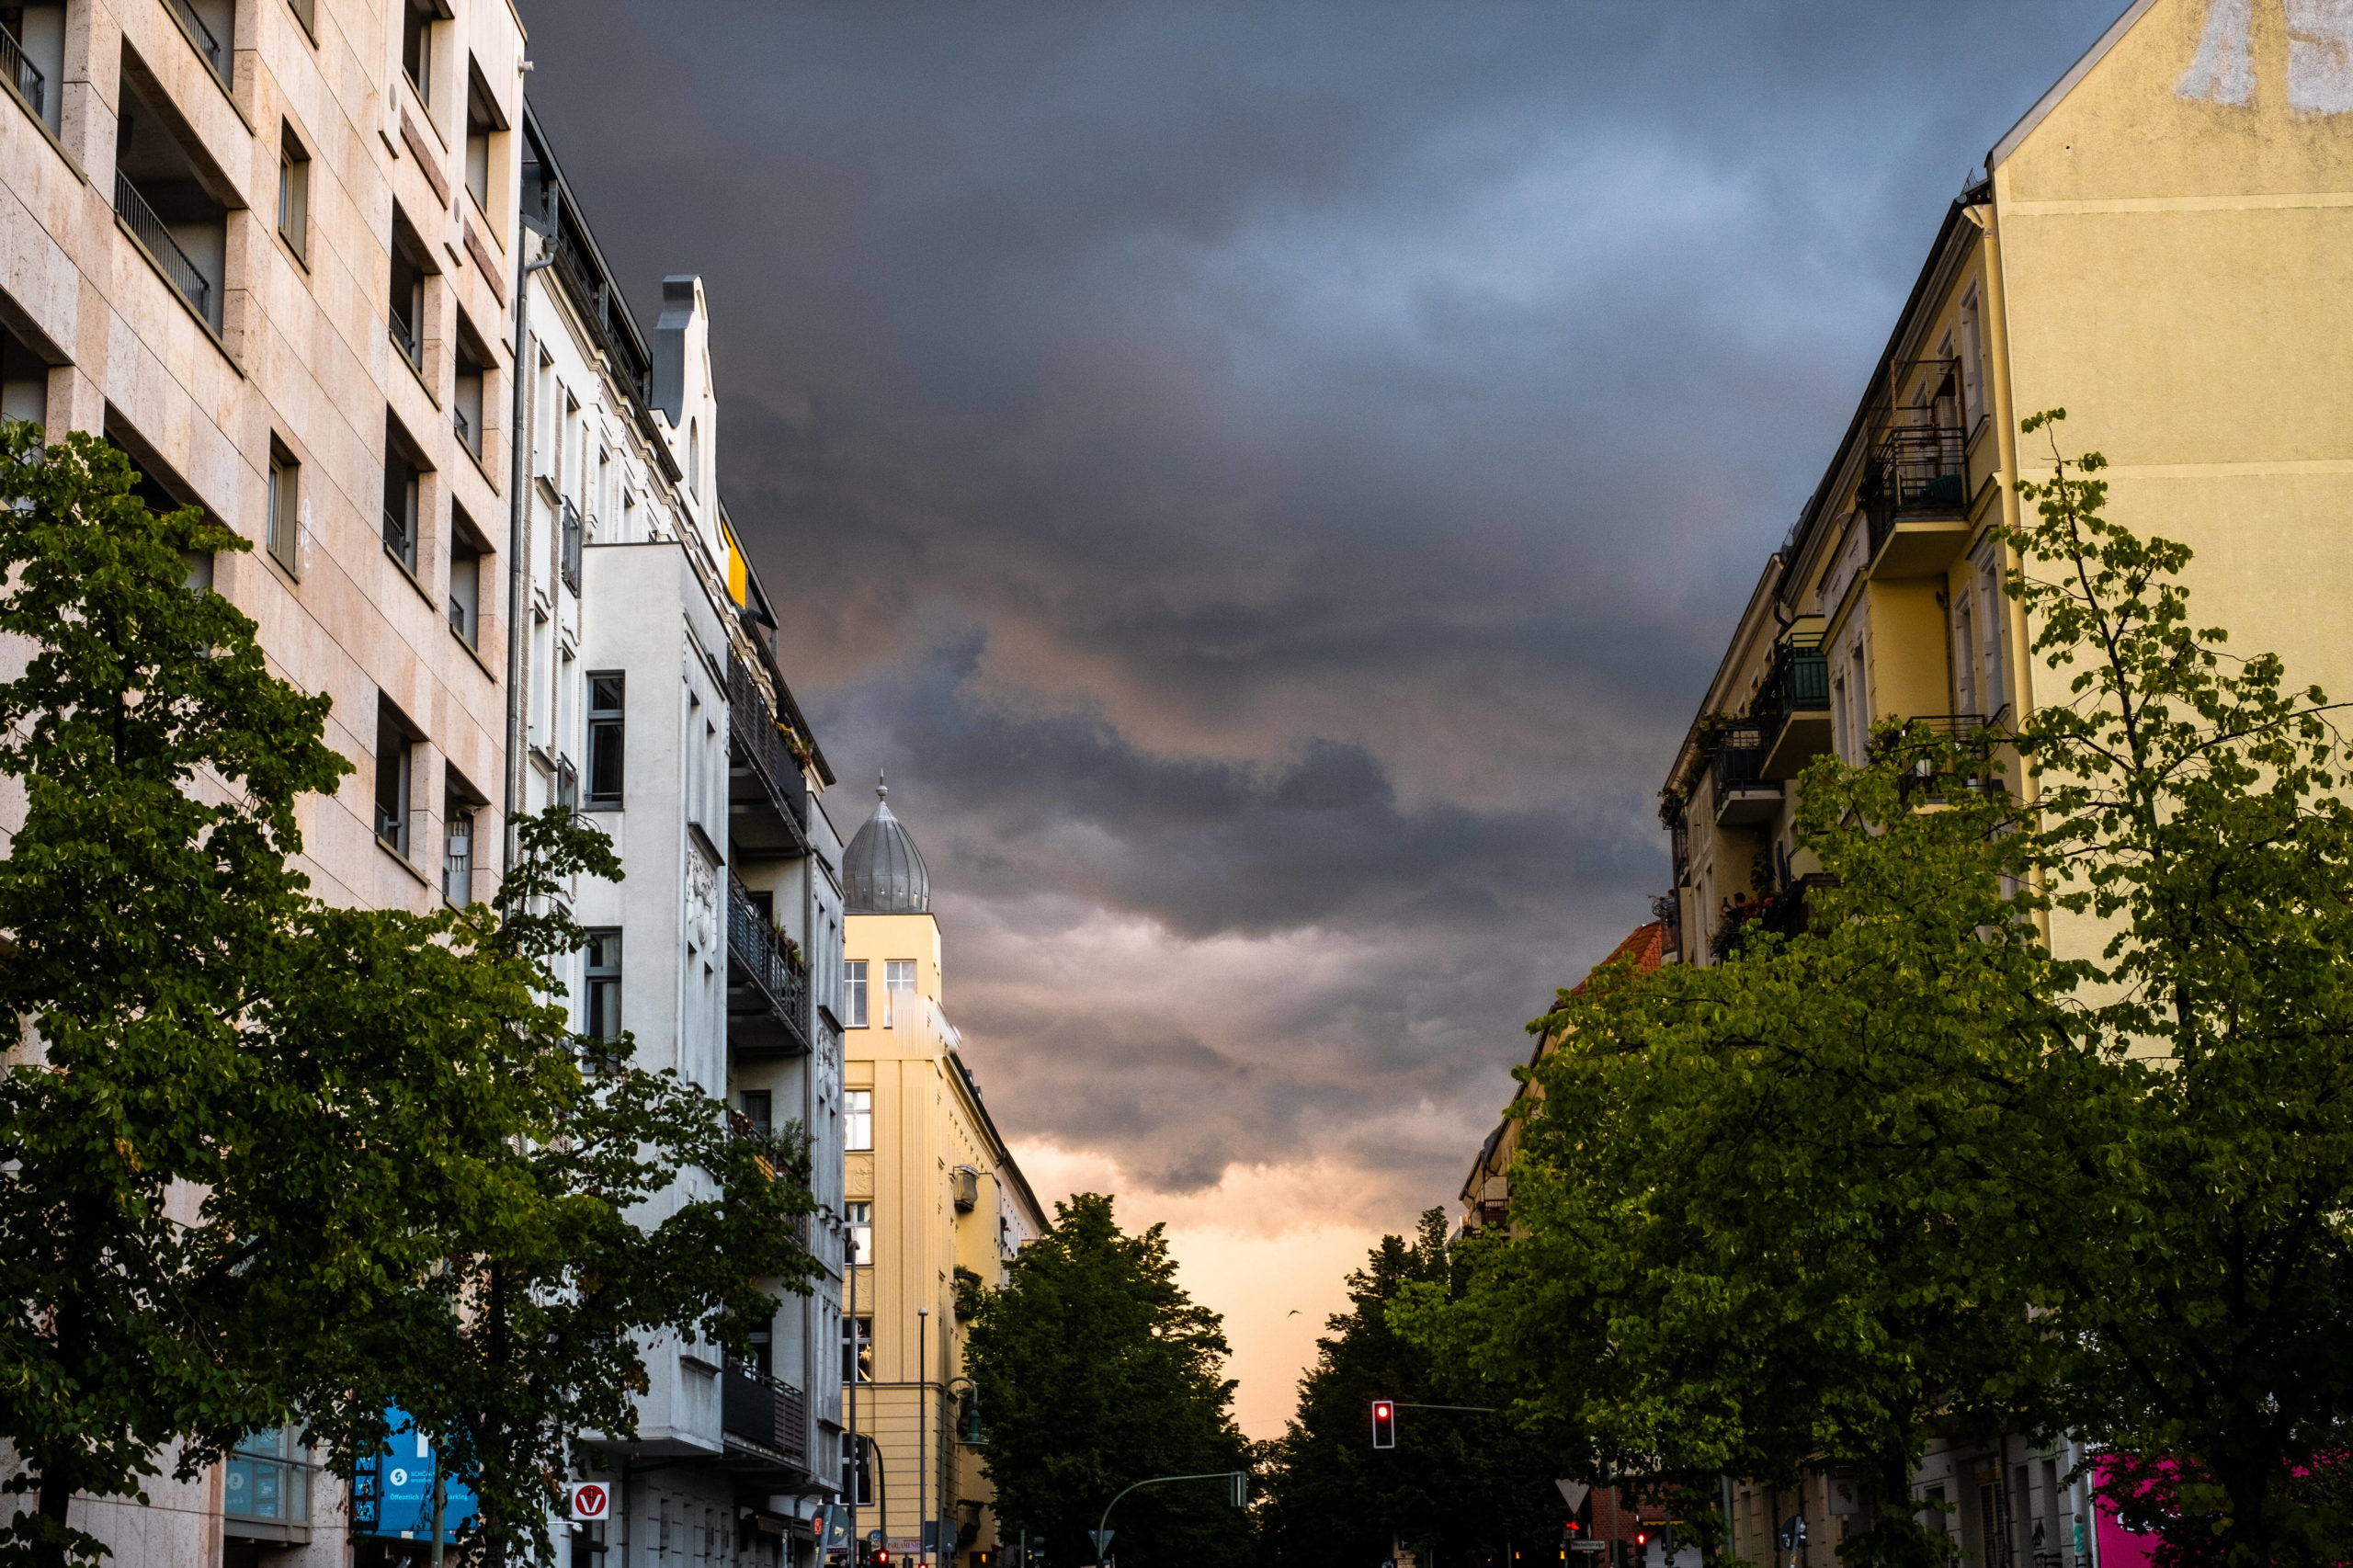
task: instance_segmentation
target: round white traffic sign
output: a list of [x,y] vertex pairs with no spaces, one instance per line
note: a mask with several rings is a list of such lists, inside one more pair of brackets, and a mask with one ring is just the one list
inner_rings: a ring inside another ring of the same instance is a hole
[[573,1522],[587,1523],[606,1521],[610,1516],[611,1498],[608,1487],[602,1483],[585,1482],[570,1483],[570,1517]]

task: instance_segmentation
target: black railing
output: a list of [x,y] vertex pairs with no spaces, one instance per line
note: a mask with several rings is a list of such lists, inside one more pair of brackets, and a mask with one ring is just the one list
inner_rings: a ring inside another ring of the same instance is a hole
[[779,814],[790,823],[792,835],[805,840],[808,820],[807,780],[800,763],[788,747],[768,699],[742,660],[731,657],[729,687],[732,742],[736,767],[749,769]]
[[[742,1112],[732,1110],[725,1112],[727,1130],[733,1138],[751,1146],[756,1163],[770,1181],[793,1179],[805,1182],[808,1172],[804,1162],[798,1168],[776,1141],[767,1124],[756,1123]],[[785,1223],[788,1239],[804,1254],[810,1251],[809,1218],[805,1213],[790,1217]]]
[[722,1426],[726,1435],[797,1464],[806,1463],[806,1400],[801,1390],[732,1357],[726,1362],[722,1378]]
[[[1872,749],[1880,755],[1909,762],[1899,782],[1899,791],[1906,800],[1921,795],[1931,801],[1942,800],[1955,790],[1984,794],[1995,787],[1995,775],[1988,764],[1995,737],[1985,716],[1972,713],[1912,716],[1902,729],[1875,737]],[[1940,754],[1949,753],[1960,760],[1961,767],[1949,771],[1939,767]]]
[[1908,517],[1958,513],[1966,506],[1965,435],[1958,426],[1918,425],[1889,430],[1873,449],[1859,497],[1869,526],[1870,550],[1875,556],[1898,522]]
[[1829,684],[1826,654],[1820,633],[1790,633],[1778,647],[1763,688],[1759,691],[1753,711],[1763,742],[1768,746],[1784,722],[1796,712],[1828,710]]
[[642,380],[641,360],[616,318],[627,307],[594,261],[560,222],[547,239],[557,273],[573,290],[617,374],[627,380]]
[[119,216],[203,319],[211,323],[212,284],[195,265],[127,176],[117,170],[115,205]]
[[1720,961],[1735,955],[1756,932],[1767,932],[1788,939],[1808,931],[1815,915],[1808,902],[1810,892],[1837,887],[1837,878],[1825,873],[1814,873],[1797,878],[1781,890],[1763,896],[1727,901],[1710,947]]
[[38,118],[45,117],[45,79],[42,73],[25,57],[20,40],[4,24],[0,24],[0,71],[5,71],[13,88]]
[[228,81],[227,58],[222,45],[188,0],[169,0],[170,7],[185,27],[188,36],[215,74],[224,81]]
[[421,370],[423,363],[423,343],[420,324],[412,324],[395,309],[388,312],[388,336],[393,345],[412,366]]
[[451,412],[453,428],[463,445],[471,451],[479,456],[480,449],[475,440],[473,426],[462,409],[453,404]]
[[756,1015],[783,1025],[793,1048],[807,1049],[808,974],[799,959],[787,950],[768,917],[733,872],[729,876],[728,931],[731,985],[740,976],[745,1005],[731,1004],[731,1013]]
[[560,568],[563,581],[575,595],[580,594],[584,532],[581,516],[571,500],[567,497],[562,504]]
[[1709,757],[1712,792],[1719,801],[1733,790],[1762,782],[1761,768],[1765,752],[1765,737],[1756,727],[1745,726],[1722,732]]
[[385,546],[403,564],[414,570],[415,560],[415,530],[413,523],[403,515],[388,507],[382,513],[382,540]]

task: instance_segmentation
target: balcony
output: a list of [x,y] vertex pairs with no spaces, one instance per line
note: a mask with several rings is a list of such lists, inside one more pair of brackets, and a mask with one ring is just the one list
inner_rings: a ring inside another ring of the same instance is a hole
[[[1909,760],[1898,787],[1904,799],[1928,804],[1939,803],[1955,791],[1983,793],[1996,787],[1996,778],[1991,767],[1969,765],[1988,763],[1996,736],[1990,731],[1987,717],[1976,713],[1911,716],[1903,731],[1876,737],[1872,749],[1880,756]],[[1948,748],[1962,766],[1956,771],[1945,771],[1937,765]]]
[[1827,658],[1820,631],[1793,631],[1786,633],[1776,650],[1773,663],[1753,706],[1751,716],[1765,749],[1757,772],[1762,780],[1782,780],[1795,778],[1814,756],[1829,749],[1832,742]]
[[1959,556],[1969,537],[1965,435],[1958,426],[1935,423],[1930,410],[1904,411],[1919,421],[1901,423],[1884,432],[1873,447],[1858,499],[1867,519],[1871,574],[1884,579],[1940,574]]
[[115,205],[119,217],[198,314],[209,323],[213,323],[213,285],[176,241],[166,225],[125,174],[117,170]]
[[8,84],[37,118],[46,122],[46,84],[43,73],[25,56],[20,40],[4,24],[0,24],[0,73],[5,73]]
[[226,85],[230,80],[228,51],[189,0],[168,0],[168,8],[179,23],[189,41],[215,74]]
[[731,717],[730,801],[729,835],[735,853],[750,858],[795,858],[809,854],[807,779],[799,762],[787,747],[767,699],[742,661],[731,659],[729,687]]
[[730,1050],[755,1055],[802,1055],[808,1051],[808,977],[804,966],[783,947],[767,916],[754,901],[750,892],[732,872],[729,877],[727,1003]]
[[1715,824],[1719,828],[1749,827],[1773,820],[1782,805],[1781,783],[1762,776],[1766,743],[1762,731],[1755,725],[1739,725],[1722,731],[1709,759]]
[[[771,1181],[791,1178],[805,1181],[808,1173],[805,1164],[797,1171],[782,1149],[777,1145],[765,1124],[756,1124],[740,1111],[726,1111],[728,1130],[732,1137],[751,1146],[756,1163]],[[802,1214],[792,1216],[787,1223],[788,1239],[803,1253],[810,1252],[809,1216]]]
[[744,1362],[729,1358],[722,1373],[722,1427],[731,1450],[742,1456],[805,1469],[808,1456],[806,1403],[803,1392]]

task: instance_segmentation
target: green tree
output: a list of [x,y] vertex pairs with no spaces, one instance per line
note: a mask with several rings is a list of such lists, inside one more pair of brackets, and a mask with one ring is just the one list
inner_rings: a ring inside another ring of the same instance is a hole
[[1398,1540],[1438,1547],[1439,1560],[1510,1566],[1515,1546],[1532,1562],[1539,1549],[1550,1561],[1560,1531],[1563,1504],[1553,1480],[1565,1472],[1548,1444],[1492,1414],[1407,1408],[1399,1413],[1396,1449],[1376,1452],[1370,1446],[1370,1406],[1377,1397],[1422,1404],[1495,1405],[1500,1400],[1396,1332],[1387,1312],[1404,1285],[1418,1281],[1450,1295],[1462,1271],[1448,1251],[1442,1210],[1424,1213],[1413,1242],[1387,1235],[1348,1279],[1350,1311],[1330,1316],[1314,1361],[1301,1381],[1297,1415],[1263,1453],[1267,1495],[1259,1518],[1261,1558],[1284,1568],[1360,1568],[1388,1557]]
[[[1799,830],[1837,883],[1815,893],[1803,934],[1750,941],[1728,964],[1595,983],[1536,1026],[1556,1034],[1512,1187],[1520,1239],[1483,1246],[1460,1305],[1424,1291],[1399,1308],[1407,1332],[1518,1386],[1523,1410],[1586,1429],[1607,1464],[1703,1464],[1772,1482],[1815,1464],[1854,1468],[1879,1499],[1908,1498],[1908,1474],[1927,1439],[2068,1430],[2177,1471],[2177,1535],[2204,1538],[2230,1562],[2319,1562],[2343,1524],[2327,1487],[2291,1483],[2345,1451],[2352,1298],[2344,1216],[2353,1209],[2353,992],[2347,988],[2353,820],[2339,799],[2345,755],[2318,689],[2289,690],[2277,657],[2231,658],[2220,630],[2192,630],[2179,577],[2190,552],[2109,525],[2097,455],[2024,490],[2039,519],[2013,535],[2037,654],[2071,682],[2022,726],[2029,789],[2005,791],[1984,734],[1958,746],[1918,729],[1883,728],[1868,767],[1821,759],[1806,774]],[[1942,1544],[1910,1523],[1907,1503],[1876,1510],[1850,1561],[1927,1563]],[[2066,962],[2044,944],[2047,921],[2074,922]]]
[[[1057,1206],[1054,1224],[1021,1252],[1002,1289],[985,1294],[971,1324],[965,1358],[983,1421],[985,1460],[1002,1525],[1044,1541],[1048,1562],[1071,1565],[1097,1561],[1088,1536],[1107,1505],[1129,1484],[1154,1476],[1246,1471],[1250,1449],[1230,1417],[1233,1383],[1222,1375],[1228,1346],[1217,1314],[1193,1302],[1179,1284],[1160,1225],[1132,1236],[1120,1230],[1110,1197],[1083,1193]],[[1112,1517],[1118,1557],[1131,1568],[1172,1568],[1180,1563],[1236,1560],[1245,1554],[1249,1522],[1217,1482],[1192,1482],[1130,1493]]]
[[[564,874],[619,874],[602,839],[557,814],[525,826],[526,862],[500,905],[421,915],[325,907],[294,869],[301,799],[334,789],[349,766],[323,741],[328,703],[269,675],[249,619],[218,595],[187,586],[187,556],[249,548],[194,508],[159,516],[137,498],[128,460],[92,437],[72,433],[44,449],[33,426],[10,424],[0,441],[0,629],[25,654],[20,674],[0,684],[0,774],[21,790],[21,822],[0,865],[0,1003],[20,1021],[0,1091],[0,1425],[22,1466],[4,1485],[35,1504],[0,1532],[0,1562],[58,1565],[104,1551],[67,1520],[73,1494],[132,1495],[166,1463],[188,1477],[246,1431],[300,1419],[348,1465],[381,1442],[387,1405],[413,1409],[482,1484],[487,1555],[543,1541],[543,1512],[579,1428],[628,1431],[627,1392],[642,1379],[631,1335],[661,1326],[712,1325],[754,1304],[762,1275],[791,1285],[806,1274],[785,1233],[809,1197],[722,1135],[719,1108],[668,1074],[632,1072],[622,1050],[583,1061],[547,962],[579,935],[542,896]],[[660,1224],[628,1223],[659,1193]]]

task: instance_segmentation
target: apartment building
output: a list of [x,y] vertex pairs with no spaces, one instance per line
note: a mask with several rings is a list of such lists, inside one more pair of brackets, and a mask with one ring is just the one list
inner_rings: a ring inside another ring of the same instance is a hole
[[[634,1439],[607,1446],[614,1519],[572,1531],[579,1560],[618,1551],[636,1561],[767,1565],[813,1561],[812,1515],[839,1484],[843,1422],[835,1339],[841,1316],[841,848],[820,803],[833,777],[777,662],[775,613],[716,488],[718,401],[711,376],[711,315],[699,278],[666,278],[651,341],[639,330],[541,126],[526,104],[522,118],[521,421],[528,477],[517,515],[516,767],[509,787],[522,812],[569,805],[608,834],[627,872],[620,883],[584,878],[571,896],[590,939],[567,977],[578,1029],[592,1035],[631,1034],[642,1064],[673,1070],[729,1107],[732,1131],[788,1162],[787,1141],[804,1135],[821,1210],[801,1238],[821,1267],[812,1294],[778,1290],[770,1319],[751,1326],[748,1359],[698,1340],[662,1339],[645,1347],[649,1380]],[[642,1216],[649,1223],[710,1192],[707,1177],[690,1170]]]
[[[2335,345],[2353,324],[2353,40],[2337,10],[2290,0],[2138,0],[1990,152],[1983,173],[1945,212],[1914,287],[1817,487],[1757,580],[1662,789],[1684,960],[1717,962],[1754,928],[1796,929],[1818,866],[1793,836],[1797,778],[1817,755],[1863,761],[1875,724],[1916,719],[1955,737],[2006,733],[2040,700],[2064,700],[2067,678],[2029,656],[2031,629],[2000,586],[2009,560],[1989,530],[2019,518],[2015,480],[2048,474],[2051,450],[2018,437],[2024,415],[2064,406],[2061,450],[2106,454],[2114,522],[2190,544],[2197,622],[2232,628],[2237,646],[2282,653],[2293,680],[2353,688],[2353,639],[2339,610],[2353,578],[2353,540],[2340,521],[2353,430]],[[1995,1568],[2081,1568],[2132,1548],[2068,1473],[2076,1452],[2010,1440],[1932,1453],[1914,1482],[1918,1499],[1938,1502],[1956,1550]],[[1728,1495],[1737,1552],[1748,1562],[1829,1560],[1849,1510],[1826,1475],[1792,1496],[1736,1485]],[[2049,932],[2061,955],[2097,951],[2102,934],[2062,911]],[[1987,747],[2024,789],[2015,748]],[[1797,1514],[1812,1523],[1803,1546],[1783,1541]]]
[[965,1325],[981,1290],[997,1288],[1020,1249],[1045,1231],[1045,1214],[995,1125],[943,1006],[943,947],[924,858],[878,784],[876,811],[852,839],[843,860],[847,908],[843,1019],[848,1042],[846,1197],[852,1240],[851,1279],[840,1338],[854,1430],[868,1461],[852,1478],[859,1537],[880,1534],[892,1556],[945,1568],[983,1568],[1000,1548],[992,1490],[981,1463],[985,1418],[963,1377]]
[[[483,845],[499,839],[506,765],[508,379],[525,30],[507,0],[25,0],[0,19],[0,410],[50,427],[103,435],[132,457],[151,502],[201,506],[256,547],[191,569],[254,619],[276,672],[334,700],[327,736],[358,769],[334,797],[302,804],[306,873],[330,902],[422,911],[490,892]],[[194,1483],[152,1482],[148,1500],[77,1500],[73,1516],[127,1563],[344,1563],[344,1491],[313,1467],[298,1433],[266,1433]]]

